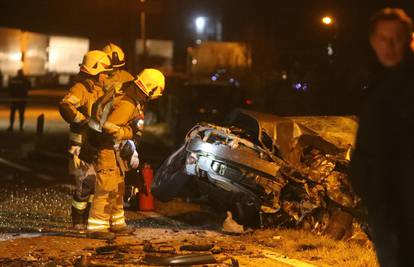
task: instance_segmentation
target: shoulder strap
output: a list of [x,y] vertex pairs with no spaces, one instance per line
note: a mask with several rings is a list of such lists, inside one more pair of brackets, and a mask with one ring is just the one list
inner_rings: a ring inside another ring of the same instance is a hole
[[114,99],[115,94],[113,94],[111,99],[105,104],[102,110],[102,114],[99,123],[101,127],[102,127],[106,121],[110,111],[111,110],[113,105]]
[[87,81],[89,80],[85,79],[78,82],[80,83],[90,92],[92,92],[94,90],[93,86],[94,85],[89,82]]
[[104,95],[99,98],[93,105],[92,110],[92,120],[95,122],[92,122],[93,126],[95,130],[101,131],[103,125],[107,119],[108,115],[111,110],[113,105],[113,101],[116,93],[116,91],[113,87],[113,89],[106,91]]

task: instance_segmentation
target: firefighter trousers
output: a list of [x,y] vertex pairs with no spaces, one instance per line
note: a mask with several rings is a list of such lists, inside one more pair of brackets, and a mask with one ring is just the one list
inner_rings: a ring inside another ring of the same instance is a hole
[[74,162],[73,155],[69,160],[69,173],[74,176],[75,180],[75,184],[76,188],[74,193],[72,203],[72,207],[81,213],[85,211],[87,207],[88,202],[90,202],[93,197],[94,191],[95,186],[96,174],[93,164],[91,164],[81,161],[81,163],[78,167]]
[[95,185],[95,193],[89,215],[87,229],[90,231],[105,231],[111,228],[125,227],[126,226],[123,207],[123,198],[125,190],[125,185],[124,178],[120,169],[118,166],[114,149],[100,149],[98,153],[98,159],[95,168],[97,173],[97,177]]

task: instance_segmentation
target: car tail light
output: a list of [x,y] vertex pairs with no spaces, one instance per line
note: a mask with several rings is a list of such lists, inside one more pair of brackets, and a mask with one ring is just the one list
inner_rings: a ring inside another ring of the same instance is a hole
[[254,103],[253,102],[251,99],[246,99],[245,102],[246,105],[250,105]]

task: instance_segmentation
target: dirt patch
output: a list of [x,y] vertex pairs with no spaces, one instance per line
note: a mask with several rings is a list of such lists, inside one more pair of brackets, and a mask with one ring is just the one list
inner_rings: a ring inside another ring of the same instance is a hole
[[60,264],[68,264],[72,263],[81,255],[87,253],[89,249],[93,250],[94,247],[105,245],[104,241],[70,237],[48,236],[42,236],[44,237],[14,239],[14,240],[0,242],[0,265],[2,266],[14,263],[28,264],[36,262],[40,262],[45,263],[52,262]]

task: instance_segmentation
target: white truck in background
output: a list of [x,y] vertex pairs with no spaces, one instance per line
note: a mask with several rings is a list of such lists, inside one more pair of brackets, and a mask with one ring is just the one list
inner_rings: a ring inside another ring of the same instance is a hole
[[230,84],[235,84],[245,77],[251,66],[251,52],[247,44],[239,42],[227,42],[205,41],[193,47],[187,47],[187,71],[191,82],[209,83],[220,82],[227,82]]

